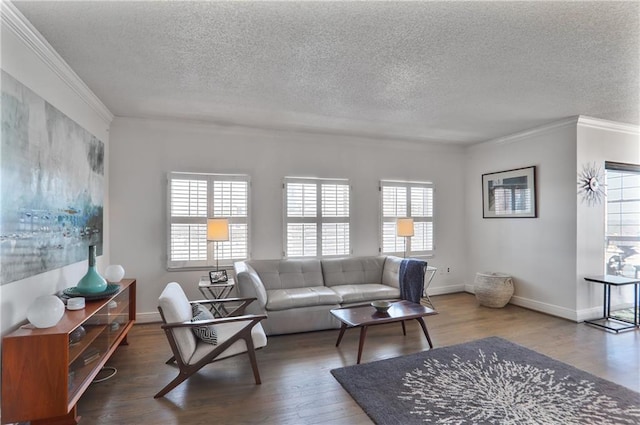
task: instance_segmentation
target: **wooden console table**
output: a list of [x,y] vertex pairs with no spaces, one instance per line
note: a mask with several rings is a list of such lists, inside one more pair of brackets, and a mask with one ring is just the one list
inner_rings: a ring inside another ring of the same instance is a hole
[[[119,291],[105,299],[87,302],[84,309],[72,311],[66,310],[64,316],[54,327],[41,329],[26,325],[5,336],[2,341],[2,423],[30,421],[32,425],[47,424],[77,424],[80,419],[77,415],[77,402],[95,377],[120,344],[126,344],[126,337],[135,320],[136,292],[136,282],[133,278],[121,281]],[[81,325],[85,330],[83,338],[75,338]]]

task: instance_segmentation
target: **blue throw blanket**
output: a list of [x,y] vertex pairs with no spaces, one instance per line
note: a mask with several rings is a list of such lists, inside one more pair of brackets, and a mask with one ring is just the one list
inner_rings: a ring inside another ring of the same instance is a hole
[[400,293],[401,298],[415,303],[419,303],[424,289],[424,271],[427,264],[425,261],[410,259],[403,259],[400,265],[399,273]]

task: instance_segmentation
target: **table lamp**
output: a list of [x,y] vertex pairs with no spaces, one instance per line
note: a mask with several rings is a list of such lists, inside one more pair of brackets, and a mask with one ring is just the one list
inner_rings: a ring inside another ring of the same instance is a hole
[[209,218],[207,221],[207,240],[215,242],[216,250],[216,271],[218,271],[218,262],[219,258],[218,247],[219,243],[225,241],[229,241],[229,224],[228,219],[224,218]]
[[396,223],[396,233],[397,237],[404,237],[404,256],[406,259],[407,238],[414,236],[414,222],[412,218],[397,218]]

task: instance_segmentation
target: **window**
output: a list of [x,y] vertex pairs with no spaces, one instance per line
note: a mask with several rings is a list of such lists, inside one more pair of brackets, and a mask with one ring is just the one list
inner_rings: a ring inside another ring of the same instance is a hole
[[337,179],[285,178],[284,187],[285,214],[284,237],[285,244],[284,253],[285,257],[303,257],[342,256],[351,254],[350,243],[350,187],[347,180]]
[[605,162],[606,180],[606,274],[625,276],[635,278],[640,276],[640,165],[635,165]]
[[[248,224],[250,176],[242,175],[179,173],[169,173],[168,179],[169,219],[168,264],[169,269],[193,267],[210,267],[216,264],[216,243],[220,265],[229,266],[234,261],[248,258],[249,234]],[[218,217],[229,218],[229,241],[207,243],[206,236],[206,219]]]
[[[433,230],[433,185],[428,182],[411,182],[381,181],[380,187],[381,199],[381,244],[380,251],[384,254],[404,254],[406,241],[406,252],[416,256],[433,254],[434,249]],[[396,218],[411,217],[414,221],[414,236],[409,238],[396,237]]]

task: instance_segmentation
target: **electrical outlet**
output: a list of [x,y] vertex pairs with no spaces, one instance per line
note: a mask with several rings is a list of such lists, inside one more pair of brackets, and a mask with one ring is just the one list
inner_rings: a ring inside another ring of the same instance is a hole
[[447,267],[446,273],[449,274],[451,272],[451,268],[449,267]]

